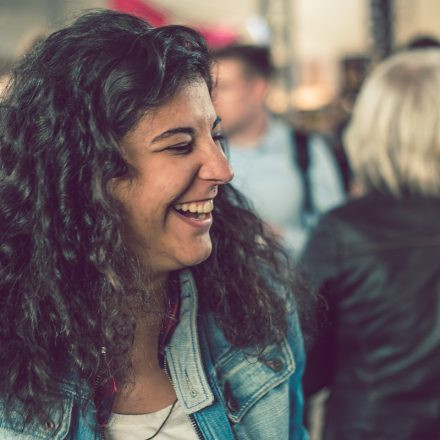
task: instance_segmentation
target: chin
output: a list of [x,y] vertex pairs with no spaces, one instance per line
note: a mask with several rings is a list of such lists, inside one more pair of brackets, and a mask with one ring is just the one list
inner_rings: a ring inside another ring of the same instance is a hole
[[204,243],[204,246],[199,246],[195,249],[196,248],[188,249],[190,250],[184,254],[179,260],[181,264],[181,268],[195,266],[199,264],[208,259],[212,252],[212,244],[209,239],[209,243]]
[[212,245],[210,245],[209,248],[205,249],[201,252],[198,252],[197,255],[193,255],[191,259],[189,260],[191,260],[187,266],[194,266],[199,264],[208,259],[212,252]]

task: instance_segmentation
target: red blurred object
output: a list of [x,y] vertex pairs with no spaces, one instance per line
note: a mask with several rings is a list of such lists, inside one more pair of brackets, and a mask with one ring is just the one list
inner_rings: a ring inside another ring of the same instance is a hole
[[219,48],[238,41],[238,36],[236,32],[229,28],[220,26],[210,27],[208,28],[198,26],[194,28],[199,31],[203,35],[207,42],[210,47],[215,48]]
[[[149,22],[152,26],[156,27],[171,24],[171,20],[168,11],[165,10],[152,5],[148,0],[109,0],[110,8],[116,10],[134,15],[144,19]],[[208,27],[197,25],[191,26],[202,34],[210,47],[217,48],[238,41],[238,34],[231,28],[224,26],[212,26]]]
[[110,0],[110,8],[123,12],[138,16],[148,21],[152,26],[156,27],[165,25],[169,23],[166,12],[154,6],[147,2],[140,0]]

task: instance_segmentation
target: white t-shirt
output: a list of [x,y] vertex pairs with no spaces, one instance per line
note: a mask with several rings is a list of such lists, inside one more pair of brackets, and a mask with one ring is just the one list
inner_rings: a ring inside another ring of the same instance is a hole
[[[112,413],[105,433],[106,440],[144,440],[154,435],[158,430],[170,412],[171,405],[156,412],[146,414],[134,415],[125,415]],[[168,419],[154,439],[163,440],[198,440],[197,435],[188,415],[184,413],[178,401],[177,401]]]

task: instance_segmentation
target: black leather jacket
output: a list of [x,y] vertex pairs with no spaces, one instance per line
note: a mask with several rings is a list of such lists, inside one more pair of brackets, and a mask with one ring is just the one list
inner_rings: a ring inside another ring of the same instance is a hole
[[328,322],[319,324],[319,336],[309,353],[304,381],[306,395],[310,395],[324,387],[330,389],[325,426],[324,440],[440,440],[440,200],[417,197],[394,198],[385,194],[374,193],[349,203],[324,216],[312,234],[303,258],[303,263],[318,285],[328,304]]

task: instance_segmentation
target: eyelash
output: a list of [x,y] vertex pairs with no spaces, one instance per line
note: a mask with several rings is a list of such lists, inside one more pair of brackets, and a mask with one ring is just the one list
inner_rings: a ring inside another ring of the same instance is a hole
[[227,142],[227,139],[224,133],[222,132],[216,132],[218,133],[214,133],[212,137],[215,142],[219,142],[223,149],[223,145]]
[[[188,154],[192,151],[194,147],[194,143],[192,141],[184,144],[178,144],[174,146],[170,147],[168,147],[168,150],[178,155],[183,155]],[[225,150],[227,140],[225,135],[221,132],[220,132],[212,134],[212,138],[215,142],[219,144],[223,151],[224,150]]]

